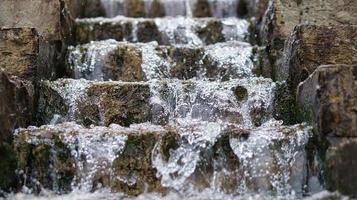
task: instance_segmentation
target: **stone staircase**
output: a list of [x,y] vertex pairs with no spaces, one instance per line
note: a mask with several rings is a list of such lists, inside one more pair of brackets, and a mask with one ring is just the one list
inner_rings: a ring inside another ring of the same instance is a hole
[[318,187],[314,175],[309,173],[306,148],[312,135],[312,129],[305,124],[287,126],[273,118],[278,85],[270,79],[258,76],[256,47],[249,42],[249,21],[236,17],[244,15],[245,6],[234,0],[213,0],[207,5],[198,1],[158,1],[154,0],[136,1],[119,0],[115,1],[102,0],[101,10],[93,10],[92,15],[103,17],[76,19],[75,24],[75,44],[69,48],[66,58],[66,72],[69,77],[55,80],[44,80],[39,83],[39,97],[37,117],[44,126],[17,130],[15,134],[14,147],[20,160],[18,171],[23,187],[23,193],[41,194],[51,198],[71,198],[85,195],[88,199],[141,198],[160,198],[164,196],[170,199],[236,199],[242,198],[271,199],[275,198],[288,199],[300,198],[311,193],[310,187]]

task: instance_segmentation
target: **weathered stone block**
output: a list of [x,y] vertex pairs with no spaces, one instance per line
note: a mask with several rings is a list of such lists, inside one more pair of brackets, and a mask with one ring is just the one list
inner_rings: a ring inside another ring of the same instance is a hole
[[357,137],[357,106],[357,66],[343,65],[330,65],[326,66],[321,66],[306,80],[298,86],[297,100],[302,110],[306,114],[305,116],[317,127],[321,134],[327,135],[330,134],[337,136],[350,137]]
[[11,76],[17,76],[23,78],[33,78],[36,73],[37,68],[39,63],[39,37],[35,29],[31,28],[0,28],[0,54],[1,58],[0,63],[0,69],[4,70]]
[[[176,134],[175,130],[167,129],[152,125],[146,126],[138,126],[130,128],[126,128],[116,125],[109,127],[93,127],[88,129],[74,123],[65,123],[54,126],[30,127],[27,129],[18,129],[15,135],[14,148],[18,161],[20,185],[24,184],[36,193],[40,192],[42,188],[49,189],[61,193],[67,193],[80,186],[82,190],[90,192],[105,187],[109,188],[114,192],[122,192],[132,195],[139,195],[146,191],[151,192],[164,192],[165,188],[161,185],[160,180],[156,175],[156,170],[152,164],[152,154],[157,143],[170,144],[165,142],[165,135]],[[172,146],[159,147],[169,152]]]
[[357,24],[357,5],[351,2],[342,0],[338,1],[332,0],[321,1],[309,0],[302,1],[282,0],[270,0],[267,12],[264,17],[261,35],[264,42],[272,45],[278,48],[282,48],[284,43],[287,38],[296,25],[302,23],[318,25],[330,25],[353,24]]
[[[262,45],[267,45],[267,50],[270,53],[271,67],[282,64],[280,60],[283,54],[284,49],[284,45],[290,34],[298,24],[306,24],[320,26],[350,25],[357,24],[357,5],[351,2],[342,0],[337,1],[333,0],[320,1],[310,0],[299,1],[285,0],[270,0],[267,11],[262,21],[262,24],[260,28],[260,37]],[[335,37],[334,41],[338,40],[339,37]],[[336,29],[342,30],[342,27]],[[324,41],[326,41],[333,38],[329,38]]]
[[357,26],[326,26],[304,25],[297,26],[289,39],[284,54],[283,62],[281,66],[277,71],[279,79],[286,80],[290,83],[291,89],[295,90],[295,88],[299,83],[307,78],[319,65],[338,64],[342,63],[345,64],[357,64]]
[[37,29],[40,35],[44,37],[47,40],[61,40],[64,36],[64,30],[67,29],[63,23],[67,23],[60,17],[64,15],[65,11],[62,10],[64,4],[61,5],[61,0],[4,0],[0,2],[0,27],[33,27]]
[[150,107],[149,103],[150,95],[150,89],[148,84],[142,83],[97,82],[90,82],[83,80],[61,80],[54,82],[44,81],[41,86],[38,113],[41,122],[49,123],[56,114],[59,115],[69,121],[76,121],[82,124],[89,125],[93,124],[104,125],[109,125],[112,123],[128,126],[133,123],[145,122],[149,120],[150,114]]
[[[222,120],[226,122],[239,124],[251,122],[257,125],[264,123],[270,114],[269,102],[274,97],[274,93],[270,92],[274,90],[274,85],[271,81],[258,78],[253,79],[233,80],[229,82],[219,83],[204,81],[154,80],[147,82],[117,82],[113,81],[107,82],[90,81],[82,80],[62,79],[52,82],[46,81],[41,83],[38,114],[41,122],[45,123],[61,121],[75,121],[81,124],[88,125],[108,125],[112,123],[128,126],[135,123],[148,122],[164,125],[176,118],[184,118],[189,117],[206,121]],[[242,106],[248,107],[249,116],[242,117]],[[258,85],[262,88],[259,92],[254,90],[250,85]],[[237,92],[236,87],[243,87],[247,90],[242,89]]]
[[[122,127],[114,124],[109,127],[97,127],[85,128],[74,123],[65,123],[54,126],[50,125],[17,130],[15,136],[14,147],[18,160],[20,184],[27,179],[26,186],[36,192],[40,192],[41,188],[51,189],[59,193],[68,192],[80,187],[81,191],[93,192],[102,188],[108,188],[114,192],[123,192],[130,195],[138,195],[148,192],[165,193],[169,189],[199,189],[214,188],[229,194],[239,194],[237,189],[244,185],[250,191],[259,191],[263,190],[272,191],[281,187],[291,187],[301,195],[306,176],[304,148],[309,136],[308,130],[303,124],[290,127],[279,127],[273,124],[249,130],[239,129],[233,126],[227,127],[219,123],[203,123],[185,122],[177,126],[167,127],[155,126],[149,123],[133,125],[129,128]],[[286,155],[281,151],[288,147],[290,154]],[[274,181],[284,184],[276,186]],[[208,131],[207,126],[213,128]]]
[[337,190],[345,195],[349,195],[353,197],[357,197],[356,187],[357,189],[356,177],[357,179],[357,157],[356,153],[357,149],[357,138],[329,138],[330,145],[326,153],[325,167],[325,176],[327,185],[330,190]]
[[29,125],[33,120],[34,108],[34,90],[32,84],[26,81],[19,80],[19,79],[14,77],[10,78],[6,73],[0,70],[0,142],[9,142],[12,140],[12,136],[13,130],[19,127],[25,127]]

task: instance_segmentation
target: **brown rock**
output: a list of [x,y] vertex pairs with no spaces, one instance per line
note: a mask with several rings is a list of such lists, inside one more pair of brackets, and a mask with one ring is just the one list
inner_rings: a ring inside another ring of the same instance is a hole
[[[127,140],[123,152],[119,156],[119,158],[115,160],[113,164],[114,168],[114,173],[121,177],[122,180],[116,180],[112,186],[112,190],[116,192],[124,192],[131,195],[137,195],[141,194],[145,192],[157,192],[161,193],[165,192],[165,188],[161,184],[160,179],[156,177],[156,170],[152,164],[152,153],[157,142],[160,139],[158,134],[149,132],[144,134],[137,134],[129,135]],[[131,185],[130,182],[134,182]]]
[[12,134],[14,130],[19,127],[23,127],[27,126],[31,123],[33,119],[34,109],[34,90],[32,84],[26,81],[23,81],[19,79],[14,77],[10,78],[6,73],[0,70],[0,142],[10,142],[12,139]]
[[299,83],[307,78],[319,65],[332,64],[353,64],[357,63],[357,43],[355,42],[357,39],[357,26],[326,26],[304,25],[296,27],[287,44],[283,60],[282,66],[278,71],[278,75],[281,80],[287,79],[292,89],[294,89]]
[[356,180],[357,176],[357,158],[356,154],[357,148],[357,139],[353,138],[329,138],[330,145],[326,153],[326,158],[325,163],[326,167],[325,176],[327,184],[330,190],[337,190],[342,193],[353,197],[357,197],[357,193],[355,189],[357,186]]
[[98,125],[108,125],[112,123],[128,126],[133,123],[137,123],[149,121],[150,117],[150,107],[149,103],[150,97],[150,89],[148,84],[142,83],[108,82],[91,82],[83,80],[68,80],[63,79],[53,82],[46,81],[41,84],[38,113],[41,122],[48,123],[56,114],[62,116],[64,119],[78,122],[81,124],[89,125],[93,124]]
[[39,37],[35,29],[31,28],[0,28],[0,54],[1,58],[0,63],[0,69],[4,70],[11,76],[18,76],[24,78],[32,78],[35,76],[37,67],[39,63]]
[[0,27],[33,27],[37,29],[40,35],[44,37],[47,40],[60,40],[65,37],[68,32],[69,34],[69,26],[66,15],[69,13],[64,9],[65,4],[63,2],[61,5],[61,0],[55,0],[51,1],[45,0],[3,0],[0,4]]
[[[280,64],[280,60],[284,48],[284,44],[290,34],[293,30],[295,26],[301,23],[305,24],[321,26],[340,25],[349,25],[357,23],[357,5],[347,1],[340,1],[336,2],[335,0],[318,1],[312,0],[297,1],[287,0],[271,0],[266,13],[262,21],[260,33],[261,42],[266,45],[272,60],[272,64]],[[326,39],[325,41],[332,39],[330,38]],[[341,27],[337,29],[341,30]]]
[[[147,191],[161,193],[165,192],[165,188],[161,184],[160,180],[156,175],[156,170],[152,164],[153,153],[157,143],[161,144],[160,149],[164,149],[169,152],[171,148],[171,142],[159,142],[167,135],[175,134],[174,130],[168,129],[166,130],[161,127],[155,126],[139,126],[130,128],[126,128],[115,125],[108,127],[93,127],[88,129],[74,123],[64,123],[54,126],[30,127],[27,129],[19,129],[15,135],[14,148],[16,152],[20,174],[20,181],[26,181],[25,174],[31,180],[26,182],[26,186],[38,192],[43,188],[50,189],[60,193],[71,191],[77,184],[87,190],[94,191],[102,187],[110,188],[114,192],[123,192],[129,195],[138,195]],[[97,145],[108,145],[104,152],[102,148],[96,149]]]
[[321,133],[325,135],[329,134],[346,137],[357,137],[357,106],[357,66],[343,65],[329,65],[327,66],[321,66],[306,80],[298,87],[297,100],[306,117],[311,120]]

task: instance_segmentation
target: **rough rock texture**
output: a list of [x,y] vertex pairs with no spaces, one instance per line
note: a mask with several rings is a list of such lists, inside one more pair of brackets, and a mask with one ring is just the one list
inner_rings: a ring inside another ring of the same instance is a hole
[[46,81],[41,84],[40,90],[41,92],[39,102],[38,115],[41,122],[49,123],[56,114],[68,120],[74,120],[82,124],[87,125],[95,124],[100,125],[108,125],[112,123],[128,126],[133,123],[147,122],[150,116],[150,107],[149,103],[150,97],[150,89],[148,84],[142,83],[99,82],[90,82],[82,80],[61,80],[54,82],[50,82]]
[[11,141],[11,137],[12,133],[16,128],[20,127],[24,127],[28,125],[32,122],[33,118],[34,104],[34,95],[33,86],[29,82],[20,80],[16,77],[11,78],[4,72],[0,70],[0,142],[7,142]]
[[11,76],[17,76],[23,78],[33,78],[36,73],[37,68],[39,63],[39,37],[35,29],[31,28],[0,28],[0,54],[1,58],[0,63],[0,69],[4,70]]
[[71,36],[70,36],[74,18],[78,15],[75,11],[75,9],[78,5],[79,1],[57,0],[50,1],[48,0],[5,0],[0,2],[0,27],[12,28],[31,27],[36,29],[39,35],[39,43],[38,48],[39,53],[37,75],[37,79],[47,78],[51,79],[64,75],[64,63],[63,63],[65,52],[67,48],[66,44],[71,41]]
[[295,88],[299,83],[307,78],[319,65],[338,64],[342,63],[345,64],[357,64],[357,26],[326,26],[304,25],[297,26],[287,42],[282,65],[277,72],[279,79],[283,80],[287,79],[292,89]]
[[283,0],[270,0],[269,5],[261,26],[260,35],[261,42],[265,45],[267,45],[267,50],[269,51],[271,60],[273,65],[278,63],[274,62],[281,58],[285,42],[295,26],[301,23],[320,26],[325,25],[325,26],[334,25],[346,25],[357,24],[357,5],[352,1],[347,1],[341,0],[337,1],[333,0],[320,1],[310,0],[299,1]]
[[210,44],[232,40],[244,40],[247,35],[248,24],[244,20],[229,18],[230,19],[204,18],[182,18],[184,17],[172,18],[168,17],[151,19],[147,18],[132,18],[119,16],[114,18],[96,18],[92,19],[88,18],[76,20],[75,31],[75,37],[77,42],[82,44],[92,41],[97,41],[107,39],[114,39],[118,41],[145,42],[155,41],[161,44],[167,45],[170,44],[178,44],[195,43]]
[[[156,171],[152,164],[152,153],[156,144],[160,141],[168,146],[160,148],[170,152],[170,143],[165,142],[165,136],[175,134],[174,130],[170,129],[166,130],[160,127],[155,126],[126,128],[115,125],[108,127],[94,127],[87,129],[73,123],[65,123],[54,126],[30,127],[27,129],[19,129],[15,135],[14,146],[18,160],[18,165],[20,170],[19,177],[21,181],[24,181],[25,176],[33,178],[26,182],[27,186],[36,192],[40,192],[41,187],[53,190],[57,190],[61,193],[71,191],[79,182],[83,188],[88,186],[88,190],[94,190],[101,186],[108,187],[114,192],[124,192],[130,195],[138,195],[145,191],[152,192],[163,192],[166,190],[161,185],[159,180],[156,176]],[[96,145],[109,145],[106,154],[100,154],[94,149]],[[81,166],[88,166],[88,172],[83,171]],[[93,163],[98,166],[92,166]],[[88,147],[88,151],[84,150]]]
[[302,111],[306,113],[305,116],[311,120],[322,134],[326,135],[331,134],[336,136],[351,137],[357,137],[357,106],[357,66],[341,65],[330,65],[328,66],[320,66],[307,80],[300,84],[298,90],[297,99]]
[[24,127],[32,123],[34,107],[33,103],[34,99],[33,93],[33,87],[29,82],[20,80],[14,77],[10,78],[6,73],[0,70],[0,159],[0,188],[5,190],[15,186],[16,184],[15,174],[16,164],[16,159],[13,152],[10,144],[13,138],[13,130],[19,127]]
[[64,36],[66,30],[68,30],[68,27],[63,27],[67,25],[62,17],[65,13],[62,9],[64,5],[61,0],[55,0],[51,1],[47,0],[3,0],[0,4],[0,27],[33,27],[37,29],[40,35],[44,37],[47,40],[61,40]]
[[329,138],[330,145],[326,153],[325,168],[325,176],[328,188],[331,190],[337,190],[344,194],[349,195],[353,197],[357,197],[356,187],[357,187],[356,179],[357,177],[357,157],[356,153],[357,149],[357,138]]

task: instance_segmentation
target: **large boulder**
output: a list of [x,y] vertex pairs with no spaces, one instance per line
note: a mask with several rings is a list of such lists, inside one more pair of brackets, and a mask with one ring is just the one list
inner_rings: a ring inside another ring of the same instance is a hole
[[288,80],[291,89],[295,89],[298,84],[306,79],[319,65],[338,64],[342,63],[345,64],[357,64],[357,42],[353,42],[357,40],[357,26],[327,26],[305,25],[300,25],[295,28],[287,43],[285,51],[282,66],[276,71],[280,80]]
[[306,80],[299,85],[297,96],[297,100],[302,110],[303,115],[306,121],[309,118],[322,135],[332,135],[346,137],[357,137],[357,129],[356,125],[357,121],[356,104],[357,106],[357,66],[345,65],[329,65],[327,66],[321,66]]
[[0,28],[0,54],[2,59],[0,61],[0,69],[4,70],[11,76],[17,76],[23,78],[33,78],[36,73],[37,68],[39,63],[39,38],[38,34],[36,30],[32,28]]

